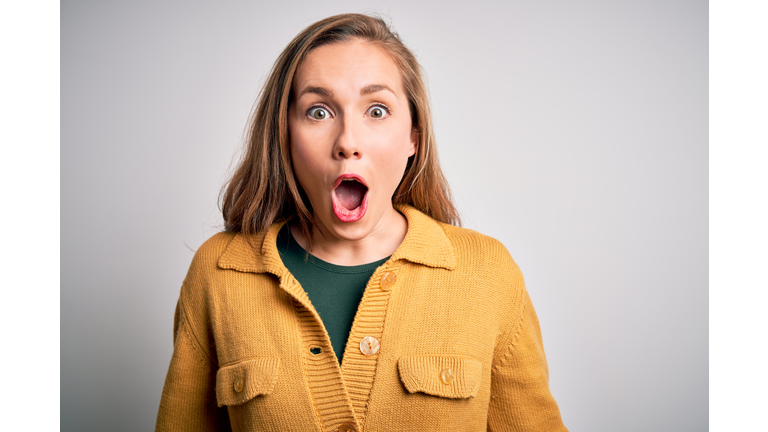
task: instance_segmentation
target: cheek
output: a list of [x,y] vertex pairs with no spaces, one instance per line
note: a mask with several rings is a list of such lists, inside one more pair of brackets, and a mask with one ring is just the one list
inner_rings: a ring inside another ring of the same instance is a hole
[[310,201],[315,208],[320,205],[324,195],[324,185],[327,184],[327,168],[317,145],[309,145],[310,143],[315,144],[312,140],[292,139],[290,144],[291,150],[291,159],[293,167],[294,175],[300,186],[307,194]]
[[313,175],[314,167],[313,161],[314,159],[306,146],[304,146],[292,140],[291,145],[291,157],[293,166],[294,174],[304,190],[308,190],[307,186],[310,186],[313,182],[309,181]]
[[290,143],[291,161],[293,168],[294,174],[297,180],[304,190],[307,190],[306,185],[310,184],[307,181],[308,173],[311,169],[311,163],[312,157],[308,152],[309,148],[305,145],[305,141],[301,135],[294,132],[294,130],[289,129],[290,133]]
[[416,153],[415,136],[412,129],[410,120],[404,124],[401,125],[396,142],[397,144],[394,148],[398,158],[404,168],[407,163],[407,160]]
[[380,148],[380,153],[375,158],[380,165],[382,174],[386,177],[386,181],[390,189],[395,189],[402,179],[409,158],[413,153],[413,146],[411,143],[411,137],[409,125],[406,125],[390,137]]
[[307,144],[313,141],[302,128],[296,126],[291,118],[288,123],[289,140],[289,144],[291,156],[291,161],[297,176],[301,176],[311,164],[313,157],[311,153],[312,148]]

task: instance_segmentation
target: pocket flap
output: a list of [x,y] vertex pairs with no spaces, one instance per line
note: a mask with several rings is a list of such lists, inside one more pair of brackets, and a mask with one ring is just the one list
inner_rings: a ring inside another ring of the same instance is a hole
[[482,375],[482,363],[472,357],[464,356],[419,355],[402,357],[398,362],[398,367],[401,379],[405,387],[410,393],[421,392],[432,395],[448,398],[464,398],[475,397],[478,392]]
[[216,378],[216,393],[218,406],[231,405],[239,405],[244,403],[256,396],[271,393],[276,383],[280,360],[279,358],[258,358],[223,367],[218,370]]

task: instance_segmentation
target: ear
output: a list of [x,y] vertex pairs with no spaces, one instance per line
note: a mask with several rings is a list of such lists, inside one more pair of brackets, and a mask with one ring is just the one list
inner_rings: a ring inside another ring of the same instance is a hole
[[412,130],[410,136],[410,147],[408,157],[412,156],[417,153],[416,152],[418,147],[418,140],[419,134],[416,128],[412,128]]

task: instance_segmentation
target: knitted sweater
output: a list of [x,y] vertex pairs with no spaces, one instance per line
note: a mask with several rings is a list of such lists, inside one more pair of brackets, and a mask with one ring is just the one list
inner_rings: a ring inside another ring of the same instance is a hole
[[248,242],[241,234],[217,233],[198,249],[182,286],[175,316],[174,350],[162,395],[156,431],[389,431],[412,430],[447,431],[566,431],[548,387],[548,373],[538,321],[518,267],[500,242],[473,231],[439,223],[409,206],[397,207],[408,218],[407,236],[392,256],[374,272],[367,286],[345,348],[343,366],[338,363],[323,325],[302,287],[284,267],[275,245],[280,223]]

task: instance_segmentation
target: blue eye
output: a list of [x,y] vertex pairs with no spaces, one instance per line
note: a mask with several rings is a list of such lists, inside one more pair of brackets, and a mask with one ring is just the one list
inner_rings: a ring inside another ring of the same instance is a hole
[[328,112],[325,108],[321,107],[313,107],[308,110],[307,115],[316,120],[323,120],[327,118],[329,113]]
[[368,109],[368,114],[371,118],[378,119],[384,118],[389,114],[389,110],[385,106],[379,105],[375,105]]

